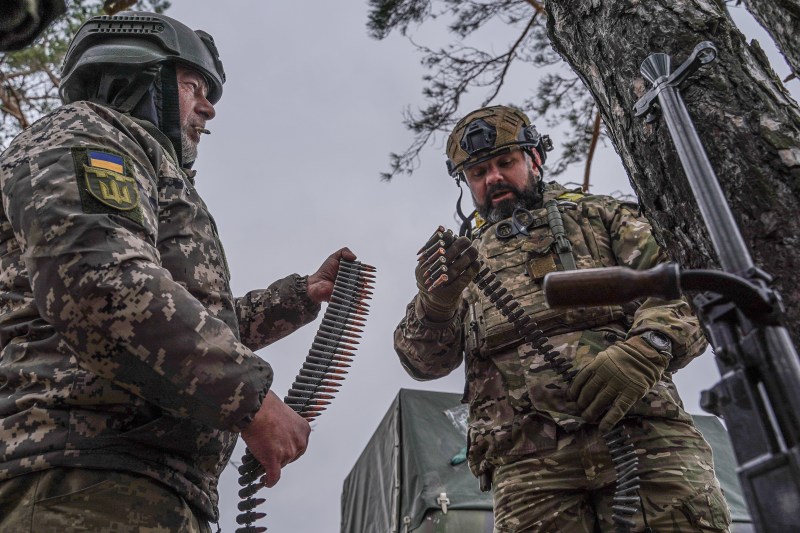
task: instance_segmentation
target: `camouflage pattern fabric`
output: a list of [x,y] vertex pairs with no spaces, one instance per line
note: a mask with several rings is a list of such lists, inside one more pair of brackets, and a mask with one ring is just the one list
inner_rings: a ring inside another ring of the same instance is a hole
[[[557,449],[543,454],[531,454],[514,462],[499,467],[494,474],[494,497],[495,533],[537,532],[542,533],[611,533],[618,531],[610,516],[616,476],[607,447],[595,426],[584,426],[576,432],[562,435],[558,440]],[[639,460],[640,493],[648,527],[657,532],[683,533],[728,531],[731,518],[719,484],[714,475],[711,450],[698,431],[688,422],[655,418],[625,420],[624,424]],[[645,531],[644,518],[640,512],[630,518],[637,524],[630,530],[635,533]]]
[[0,531],[7,533],[49,533],[80,532],[132,533],[211,533],[209,523],[196,517],[189,505],[172,490],[147,477],[112,471],[55,468],[21,476],[0,483]]
[[[434,379],[452,372],[465,358],[466,382],[464,401],[470,404],[469,463],[476,476],[528,455],[555,449],[562,432],[574,432],[584,424],[574,403],[566,398],[567,385],[538,354],[526,355],[529,351],[493,304],[471,284],[464,292],[461,307],[452,320],[443,324],[429,321],[415,297],[395,331],[395,348],[406,370],[416,379]],[[492,225],[481,227],[474,241],[484,260],[549,338],[551,343],[578,371],[607,347],[650,329],[661,332],[673,341],[673,357],[661,380],[630,411],[628,416],[650,416],[689,421],[670,376],[706,349],[706,342],[695,316],[685,300],[666,301],[653,298],[620,306],[549,310],[545,303],[541,283],[546,273],[561,268],[544,208],[533,210],[534,220],[528,237],[520,235],[503,241],[496,236]],[[564,209],[562,216],[578,269],[621,265],[636,269],[647,269],[667,259],[651,234],[650,226],[634,206],[606,196],[583,196],[552,182],[545,187],[544,201],[559,198],[577,201],[577,209]]]
[[233,449],[238,431],[251,420],[272,382],[272,368],[253,352],[313,319],[320,309],[306,297],[304,278],[294,275],[235,300],[231,293],[227,264],[214,221],[195,188],[193,177],[179,169],[170,142],[154,127],[94,103],[80,102],[59,108],[20,135],[3,154],[0,166],[2,205],[0,217],[0,480],[57,466],[119,470],[148,476],[170,487],[211,520],[217,519],[217,481]]

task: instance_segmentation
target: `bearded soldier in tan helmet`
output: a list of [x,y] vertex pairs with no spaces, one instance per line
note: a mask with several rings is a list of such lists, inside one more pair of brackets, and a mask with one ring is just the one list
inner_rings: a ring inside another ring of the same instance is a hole
[[[523,112],[497,105],[472,112],[457,124],[447,143],[448,171],[456,179],[467,182],[480,220],[471,238],[443,233],[437,243],[448,271],[431,283],[431,266],[422,261],[415,271],[419,289],[395,332],[395,348],[409,375],[424,381],[445,376],[465,361],[466,385],[463,401],[469,404],[468,460],[483,489],[494,488],[495,532],[585,533],[622,531],[683,532],[728,530],[730,515],[713,470],[711,451],[684,410],[671,376],[704,350],[707,343],[686,301],[650,299],[620,306],[549,310],[544,301],[541,281],[549,271],[618,266],[645,270],[667,260],[636,205],[605,196],[586,195],[543,180],[542,168],[550,141],[538,133]],[[537,326],[533,343],[546,344],[550,352],[530,350],[531,338],[524,339],[473,280],[481,265],[489,268]],[[622,474],[618,466],[633,465]]]

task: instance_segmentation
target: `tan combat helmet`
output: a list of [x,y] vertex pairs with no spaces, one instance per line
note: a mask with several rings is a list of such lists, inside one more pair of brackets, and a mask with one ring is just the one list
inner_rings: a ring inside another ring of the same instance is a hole
[[552,142],[548,135],[540,135],[526,115],[517,109],[505,106],[490,106],[473,111],[458,122],[449,136],[446,149],[448,173],[458,181],[463,178],[463,171],[469,167],[516,148],[534,149],[538,152],[542,165],[546,158],[546,152],[552,150]]

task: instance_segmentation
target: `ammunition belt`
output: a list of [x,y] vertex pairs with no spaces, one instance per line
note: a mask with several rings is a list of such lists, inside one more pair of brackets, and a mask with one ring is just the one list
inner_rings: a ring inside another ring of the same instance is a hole
[[[286,397],[283,401],[301,416],[310,421],[316,419],[328,406],[341,385],[357,346],[369,306],[366,300],[370,299],[375,267],[356,261],[341,260],[331,298],[309,352]],[[259,480],[265,473],[263,468],[247,448],[238,469],[239,476],[238,483],[243,487],[239,492],[240,501],[236,521],[241,526],[235,533],[264,533],[268,528],[253,525],[256,521],[264,518],[267,514],[253,510],[267,500],[253,497],[263,486]]]

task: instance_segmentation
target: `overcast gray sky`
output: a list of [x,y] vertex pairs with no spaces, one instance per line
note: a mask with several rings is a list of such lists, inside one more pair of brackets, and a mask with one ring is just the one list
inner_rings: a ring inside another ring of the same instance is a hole
[[[228,78],[216,116],[200,146],[197,183],[218,224],[233,275],[233,289],[239,295],[294,272],[311,274],[328,254],[345,245],[378,269],[375,293],[364,336],[349,376],[330,408],[315,423],[306,455],[285,469],[279,485],[263,492],[267,517],[263,522],[271,532],[331,533],[339,531],[341,485],[400,388],[411,388],[455,392],[463,391],[463,368],[438,381],[420,383],[407,376],[393,352],[392,333],[415,289],[413,273],[416,251],[440,223],[457,230],[453,215],[458,190],[445,171],[442,142],[423,151],[419,170],[411,177],[402,176],[387,184],[377,176],[388,167],[388,153],[404,149],[412,138],[401,124],[401,111],[408,105],[421,105],[422,71],[414,46],[398,35],[379,42],[369,39],[365,29],[367,2],[283,2],[175,0],[168,14],[194,28],[209,31],[216,39]],[[275,368],[274,391],[282,398],[302,364],[318,325],[318,321],[258,353]],[[699,393],[719,379],[712,357],[708,353],[677,374],[678,387],[690,412],[699,412]],[[601,150],[593,168],[592,193],[632,192],[628,180],[610,144]],[[226,533],[234,531],[238,488],[235,471],[231,466],[221,480],[221,528]],[[535,84],[535,72],[516,69],[498,102],[520,101]],[[418,41],[429,44],[446,40],[444,25],[437,22],[419,33]],[[499,26],[484,34],[483,46],[501,49],[511,36]],[[474,92],[465,104],[464,113],[479,104],[481,94]],[[561,180],[581,180],[583,168],[576,168]],[[782,79],[789,71],[782,61],[772,60]],[[553,159],[559,156],[559,132],[550,130],[556,145]],[[756,36],[773,53],[765,33]],[[241,441],[233,458],[238,461],[244,449]],[[753,34],[756,25],[749,21],[747,31]],[[798,81],[789,84],[797,95]],[[686,43],[687,55],[696,43]]]

